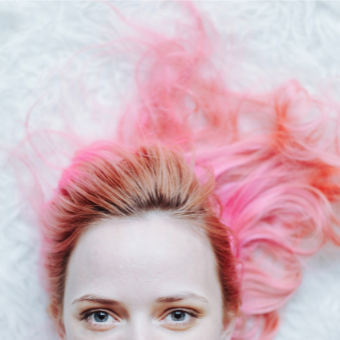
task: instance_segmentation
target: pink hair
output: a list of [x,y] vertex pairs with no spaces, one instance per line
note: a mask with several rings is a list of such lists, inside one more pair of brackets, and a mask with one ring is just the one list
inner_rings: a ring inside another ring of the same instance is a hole
[[64,171],[57,190],[52,200],[43,210],[45,229],[45,241],[46,267],[48,275],[51,300],[50,311],[57,320],[61,313],[67,263],[68,259],[80,236],[88,226],[95,225],[99,220],[135,217],[142,218],[150,211],[161,211],[174,219],[187,221],[205,231],[215,251],[227,318],[237,314],[240,302],[238,281],[235,266],[235,259],[231,251],[229,239],[229,231],[217,216],[212,192],[214,187],[214,177],[210,175],[204,183],[200,183],[193,169],[189,167],[180,151],[173,150],[156,145],[141,147],[135,152],[124,150],[108,142],[101,142],[77,153],[71,166]]
[[[331,107],[309,94],[295,81],[288,82],[269,94],[247,94],[230,90],[212,61],[218,41],[213,26],[190,5],[192,24],[186,24],[185,33],[169,37],[143,30],[139,42],[147,48],[136,70],[137,94],[122,114],[117,140],[95,144],[77,153],[71,166],[65,170],[53,198],[43,208],[45,231],[45,262],[48,275],[53,314],[57,316],[62,299],[67,260],[81,233],[90,225],[103,218],[118,218],[135,215],[141,216],[151,209],[159,209],[177,218],[193,221],[206,230],[216,253],[226,306],[232,313],[237,314],[241,297],[240,313],[233,339],[272,339],[278,329],[279,321],[278,309],[283,306],[300,284],[303,256],[314,254],[329,240],[340,246],[340,238],[333,229],[333,224],[340,224],[331,205],[340,199],[340,157],[337,140],[338,120],[333,120],[333,131],[331,127]],[[318,110],[322,112],[314,120],[308,117]],[[195,163],[192,170],[189,164],[194,154]],[[207,168],[211,169],[214,177],[207,175]]]

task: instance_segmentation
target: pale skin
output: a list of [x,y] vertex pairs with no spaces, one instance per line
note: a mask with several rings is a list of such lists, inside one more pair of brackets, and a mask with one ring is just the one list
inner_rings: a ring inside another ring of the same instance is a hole
[[217,272],[216,260],[211,246],[206,236],[198,228],[170,218],[162,213],[151,213],[141,219],[111,220],[103,221],[89,228],[81,237],[71,255],[67,270],[65,286],[64,303],[59,330],[61,337],[66,340],[197,340],[230,340],[233,329],[233,321],[225,321],[222,294]]

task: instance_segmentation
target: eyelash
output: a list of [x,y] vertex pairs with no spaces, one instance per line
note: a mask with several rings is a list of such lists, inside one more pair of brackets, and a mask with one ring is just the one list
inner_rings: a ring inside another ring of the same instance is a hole
[[[162,321],[169,317],[172,313],[177,312],[182,312],[190,316],[189,320],[188,321],[176,322],[172,322],[171,325],[181,326],[189,324],[192,320],[193,318],[197,318],[199,317],[197,312],[185,310],[186,309],[174,309],[166,311],[166,316],[162,318]],[[96,313],[102,312],[107,314],[107,315],[112,317],[113,319],[117,319],[114,317],[107,311],[103,310],[91,310],[86,312],[82,315],[81,320],[85,320],[86,322],[91,323],[88,319]],[[99,325],[101,323],[95,323],[95,325]],[[103,322],[103,325],[105,325],[105,322]]]
[[[100,309],[96,310],[91,310],[87,311],[82,315],[81,320],[84,320],[90,323],[88,320],[90,317],[96,313],[100,313],[101,312],[106,313],[109,317],[110,315],[113,319],[117,320],[117,317],[112,316],[110,312],[109,312],[105,310]],[[100,323],[96,323],[97,326]],[[104,322],[103,324],[105,324]]]

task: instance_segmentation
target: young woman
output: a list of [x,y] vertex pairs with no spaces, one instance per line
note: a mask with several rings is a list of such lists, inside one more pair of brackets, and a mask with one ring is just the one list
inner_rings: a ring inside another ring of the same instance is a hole
[[70,164],[63,172],[54,194],[40,209],[44,237],[43,256],[47,287],[50,298],[49,310],[61,338],[69,340],[86,339],[136,340],[147,339],[223,340],[232,339],[273,339],[279,324],[278,310],[298,288],[301,278],[302,256],[313,255],[328,239],[340,246],[340,239],[333,227],[339,223],[332,206],[340,199],[340,156],[337,143],[338,115],[334,120],[324,114],[314,115],[323,103],[308,95],[297,83],[288,83],[267,95],[252,95],[231,91],[222,79],[223,70],[214,66],[213,53],[217,43],[213,28],[192,6],[187,5],[190,21],[184,30],[169,37],[142,28],[138,43],[146,47],[136,71],[137,94],[123,112],[116,138],[96,142],[78,151]]

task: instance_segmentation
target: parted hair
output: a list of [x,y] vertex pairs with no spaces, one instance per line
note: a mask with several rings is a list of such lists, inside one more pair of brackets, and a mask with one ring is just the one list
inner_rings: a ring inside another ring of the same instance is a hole
[[208,172],[204,183],[200,182],[195,173],[193,168],[188,165],[183,154],[179,151],[157,145],[141,146],[134,152],[115,147],[110,143],[99,143],[77,153],[71,166],[65,170],[52,200],[44,207],[45,243],[45,264],[48,276],[51,299],[50,311],[54,317],[60,316],[62,304],[68,260],[79,238],[86,229],[105,219],[136,218],[143,218],[148,212],[159,211],[174,219],[186,221],[204,230],[211,243],[215,253],[219,277],[224,299],[226,315],[236,315],[240,302],[239,284],[235,267],[235,259],[230,248],[230,231],[218,218],[218,203],[212,194],[214,187],[214,175]]

